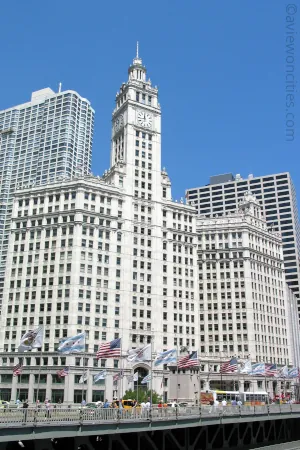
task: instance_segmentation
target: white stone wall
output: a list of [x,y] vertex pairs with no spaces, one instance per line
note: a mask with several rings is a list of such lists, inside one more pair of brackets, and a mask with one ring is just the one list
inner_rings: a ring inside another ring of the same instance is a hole
[[[87,334],[86,347],[89,357],[88,365],[92,374],[101,368],[101,362],[93,362],[99,343],[122,337],[122,353],[133,347],[141,347],[152,340],[153,358],[158,351],[184,345],[193,350],[199,349],[197,261],[196,242],[196,213],[193,207],[171,200],[171,185],[166,170],[161,171],[161,120],[156,88],[147,80],[144,88],[145,76],[138,80],[131,77],[121,88],[122,102],[117,95],[117,106],[113,114],[112,131],[111,167],[102,178],[89,176],[20,190],[15,197],[10,240],[10,250],[6,270],[5,295],[0,336],[4,352],[16,361],[18,354],[10,352],[17,349],[20,337],[27,329],[43,324],[45,328],[44,355],[55,351],[60,338],[74,335],[84,330]],[[129,373],[142,365],[131,366],[125,362],[108,359],[105,366],[112,374],[123,368]],[[163,394],[168,388],[161,386],[164,375],[163,366],[154,371],[153,388]],[[64,396],[71,402],[74,377],[84,370],[82,361],[68,377],[68,390]],[[137,111],[143,111],[151,116],[151,126],[146,129],[137,122]],[[105,384],[105,397],[110,398],[115,395],[110,375]],[[36,361],[31,360],[24,373],[37,370]],[[51,355],[46,370],[57,371]],[[91,401],[93,388],[89,382],[87,399]],[[122,114],[122,127],[116,127],[116,121]],[[47,396],[51,395],[52,385],[48,379]],[[58,368],[68,363],[68,356],[66,361],[58,360]],[[150,371],[150,363],[145,363],[140,367]],[[122,383],[123,392],[127,387],[125,379]],[[134,100],[138,91],[140,101]],[[148,100],[143,101],[144,92]]]
[[[228,357],[235,355],[249,356],[253,362],[270,362],[284,365],[293,363],[290,348],[291,343],[287,329],[288,325],[285,303],[285,282],[283,270],[282,245],[279,235],[267,230],[266,223],[260,214],[259,205],[253,196],[247,194],[238,214],[220,217],[198,218],[197,229],[199,237],[198,251],[203,275],[200,292],[203,298],[199,304],[203,311],[200,332],[203,342],[202,349],[207,353]],[[214,264],[216,269],[206,269]],[[215,289],[211,284],[215,282]],[[217,324],[218,330],[214,330]],[[222,263],[224,268],[220,269]]]

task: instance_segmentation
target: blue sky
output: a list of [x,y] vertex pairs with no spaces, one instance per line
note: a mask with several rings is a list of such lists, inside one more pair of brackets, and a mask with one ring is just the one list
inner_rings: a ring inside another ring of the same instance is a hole
[[[296,20],[292,27],[299,31],[300,15],[300,3],[293,8],[283,1],[263,0],[244,2],[238,0],[136,1],[124,2],[66,0],[46,2],[29,0],[14,3],[4,2],[1,6],[0,28],[1,34],[0,110],[29,100],[32,91],[49,86],[56,91],[59,82],[63,82],[63,89],[73,89],[90,100],[96,112],[93,154],[93,174],[102,174],[109,165],[111,118],[115,95],[121,83],[127,80],[127,69],[134,56],[136,40],[140,41],[140,53],[152,82],[159,87],[162,110],[162,163],[167,169],[172,181],[173,197],[179,199],[187,188],[207,184],[210,175],[228,172],[261,175],[290,170],[300,198],[299,141],[300,116],[299,111],[300,98],[296,94],[293,107],[286,111],[286,15]],[[294,114],[294,140],[290,142],[286,139],[286,112]],[[295,63],[295,78],[300,74],[299,62]],[[300,41],[295,41],[295,50],[299,55]]]

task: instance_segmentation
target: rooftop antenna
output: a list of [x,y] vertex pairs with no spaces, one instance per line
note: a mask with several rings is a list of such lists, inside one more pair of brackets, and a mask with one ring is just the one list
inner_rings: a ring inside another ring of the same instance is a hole
[[139,43],[137,40],[136,51],[136,57],[138,60],[139,56]]
[[58,93],[61,93],[62,83],[60,82],[59,84]]

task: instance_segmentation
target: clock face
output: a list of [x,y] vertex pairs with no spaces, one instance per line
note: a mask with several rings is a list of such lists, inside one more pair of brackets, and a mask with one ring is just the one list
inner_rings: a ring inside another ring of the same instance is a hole
[[149,113],[141,111],[140,110],[137,114],[137,123],[141,126],[145,128],[150,128],[152,124],[152,115]]
[[114,123],[115,132],[116,131],[117,131],[123,126],[124,122],[123,116],[121,115],[118,117],[117,117]]

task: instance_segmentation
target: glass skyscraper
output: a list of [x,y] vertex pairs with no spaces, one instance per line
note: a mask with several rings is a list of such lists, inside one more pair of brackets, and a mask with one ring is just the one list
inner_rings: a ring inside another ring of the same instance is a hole
[[3,281],[8,242],[13,195],[17,188],[45,184],[56,179],[66,179],[76,176],[90,173],[91,169],[92,143],[93,138],[94,112],[89,101],[83,98],[75,91],[54,92],[49,87],[32,93],[30,102],[0,111],[0,304],[2,303],[3,289]]

